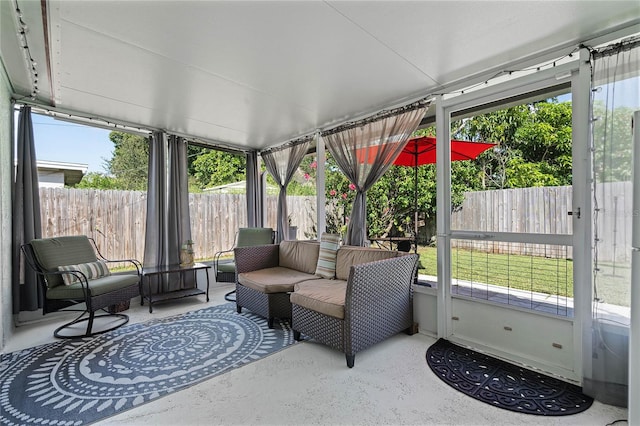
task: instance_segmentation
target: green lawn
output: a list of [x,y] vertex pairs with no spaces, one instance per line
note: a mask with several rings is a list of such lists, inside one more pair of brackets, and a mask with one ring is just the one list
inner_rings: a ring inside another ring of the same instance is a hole
[[[562,259],[554,259],[541,257],[487,253],[454,248],[452,252],[452,277],[458,279],[503,286],[518,289],[569,297],[573,297],[573,262]],[[630,268],[626,265],[614,267],[607,264],[600,264],[596,284],[597,296],[602,302],[621,306],[629,306],[630,300]],[[422,267],[418,273],[437,276],[436,247],[418,247]]]
[[[503,286],[517,289],[571,297],[573,293],[573,262],[562,259],[553,259],[541,257],[487,253],[461,249],[453,249],[452,254],[452,277],[458,279]],[[436,262],[436,248],[430,247],[419,247],[418,251],[423,268],[418,273],[430,275],[437,275]]]

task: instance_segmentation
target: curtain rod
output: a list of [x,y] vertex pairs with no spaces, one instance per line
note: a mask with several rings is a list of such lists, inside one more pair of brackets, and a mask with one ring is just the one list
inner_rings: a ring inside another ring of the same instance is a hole
[[322,136],[326,136],[350,129],[363,126],[386,118],[398,115],[421,108],[427,107],[433,102],[433,97],[431,96],[413,102],[407,105],[389,110],[384,110],[369,117],[340,125],[332,129],[320,132]]
[[313,134],[301,137],[290,141],[278,146],[259,151],[260,154],[267,153],[275,152],[293,147],[300,144],[309,142],[313,140],[318,132],[314,132]]
[[148,137],[155,131],[161,131],[166,134],[178,136],[196,145],[231,152],[245,153],[249,151],[231,147],[219,142],[184,134],[177,132],[169,132],[163,129],[139,126],[129,123],[96,117],[79,115],[78,113],[48,106],[43,105],[33,100],[13,98],[15,105],[26,105],[32,107],[32,112],[53,117],[58,120],[65,121],[88,126],[102,128],[107,130],[122,131]]
[[633,36],[635,37],[628,38],[616,43],[608,45],[599,49],[594,50],[592,54],[593,58],[598,58],[615,55],[616,54],[636,48],[640,45],[640,36]]
[[149,135],[152,131],[160,129],[145,128],[131,123],[127,123],[96,117],[88,116],[84,116],[74,112],[43,105],[37,102],[25,99],[14,99],[15,105],[24,105],[32,107],[32,111],[43,115],[48,115],[60,120],[97,127],[108,129],[128,131],[132,133]]

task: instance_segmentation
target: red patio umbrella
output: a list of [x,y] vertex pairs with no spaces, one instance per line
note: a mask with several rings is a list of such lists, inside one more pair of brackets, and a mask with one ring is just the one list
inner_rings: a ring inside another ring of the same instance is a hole
[[[407,144],[401,153],[393,163],[394,165],[414,167],[415,171],[414,180],[414,226],[416,250],[417,250],[418,218],[418,189],[417,185],[418,171],[417,167],[423,165],[436,163],[436,137],[424,136],[409,140]],[[481,153],[497,145],[492,143],[464,141],[460,140],[451,140],[451,161],[475,160]]]
[[[427,136],[410,139],[401,153],[392,164],[396,165],[416,167],[422,165],[436,163],[436,138]],[[496,146],[492,143],[476,142],[457,140],[451,140],[451,161],[472,160],[486,150]]]
[[[424,136],[411,139],[407,144],[399,156],[394,160],[393,165],[413,167],[415,168],[414,184],[415,188],[414,193],[415,197],[414,202],[414,229],[417,240],[418,190],[417,184],[418,172],[417,167],[426,164],[432,164],[436,162],[436,137]],[[460,140],[451,140],[451,161],[473,160],[483,152],[497,145],[492,143],[464,141]],[[357,152],[363,157],[366,155],[368,163],[373,163],[376,159],[377,151],[374,147],[370,147],[364,152]],[[362,157],[360,161],[366,161]]]

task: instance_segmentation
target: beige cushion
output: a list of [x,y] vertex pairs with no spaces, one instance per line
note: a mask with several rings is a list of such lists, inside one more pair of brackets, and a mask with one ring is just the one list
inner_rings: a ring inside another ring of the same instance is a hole
[[315,275],[324,278],[331,279],[335,278],[336,262],[336,256],[340,240],[340,235],[328,233],[324,232],[321,237],[318,260]]
[[279,266],[311,274],[315,274],[318,259],[320,243],[317,241],[299,241],[282,241],[279,245]]
[[269,268],[248,272],[242,273],[238,275],[238,282],[242,285],[264,293],[280,293],[293,291],[294,284],[311,279],[318,279],[315,275],[302,272],[292,269],[278,266],[278,267]]
[[317,279],[319,280],[301,282],[295,285],[295,291],[291,295],[290,299],[291,303],[333,317],[340,319],[344,319],[344,308],[346,295],[347,281],[331,279]]
[[354,265],[392,258],[406,254],[401,252],[380,249],[354,246],[341,246],[337,253],[336,266],[336,278],[340,280],[348,280],[351,265]]

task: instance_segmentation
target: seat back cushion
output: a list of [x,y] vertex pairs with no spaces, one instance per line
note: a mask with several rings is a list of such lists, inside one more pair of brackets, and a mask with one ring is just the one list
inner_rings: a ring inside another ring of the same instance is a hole
[[318,260],[320,244],[318,241],[291,240],[293,241],[282,241],[279,245],[279,266],[285,267],[310,274],[315,274]]
[[264,245],[273,244],[273,228],[240,228],[238,231],[238,235],[236,247],[243,247]]
[[[44,271],[52,272],[57,271],[59,266],[96,262],[97,258],[92,244],[86,236],[63,236],[61,237],[32,240],[30,244],[33,249],[36,259]],[[48,288],[50,288],[65,284],[64,283],[61,275],[47,275]]]
[[336,263],[336,278],[339,280],[348,280],[351,266],[365,263],[397,257],[399,255],[405,255],[406,253],[388,250],[354,246],[341,246],[337,252]]

